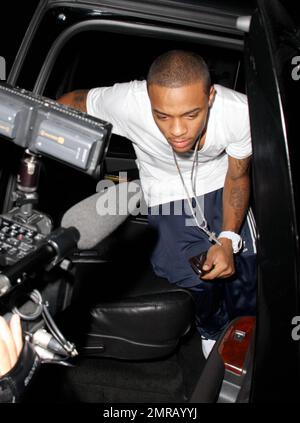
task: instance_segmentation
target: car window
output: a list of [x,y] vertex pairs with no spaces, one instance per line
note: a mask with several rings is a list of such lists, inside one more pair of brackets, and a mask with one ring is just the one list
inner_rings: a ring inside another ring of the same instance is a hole
[[[175,49],[186,49],[195,51],[203,56],[210,68],[213,81],[222,85],[233,88],[237,77],[238,68],[242,60],[242,53],[200,44],[134,36],[123,34],[106,33],[102,31],[86,31],[76,35],[63,47],[49,79],[44,94],[53,97],[58,97],[64,92],[81,87],[86,88],[111,85],[116,82],[124,82],[134,79],[142,79],[146,78],[148,68],[154,58],[166,50]],[[241,85],[240,90],[244,90]]]
[[[53,68],[44,91],[45,96],[56,99],[65,93],[77,89],[88,89],[99,86],[109,86],[117,82],[125,82],[135,79],[141,80],[146,78],[148,69],[154,58],[166,50],[175,49],[186,49],[195,51],[203,56],[209,66],[213,82],[244,92],[243,60],[241,52],[218,48],[190,42],[132,36],[124,34],[108,33],[101,31],[86,31],[76,35],[63,47]],[[121,137],[113,135],[108,154],[122,154],[135,159],[135,154],[131,143]]]

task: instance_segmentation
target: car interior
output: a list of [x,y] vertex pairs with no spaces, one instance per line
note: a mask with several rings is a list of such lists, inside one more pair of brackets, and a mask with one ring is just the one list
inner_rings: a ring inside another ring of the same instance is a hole
[[[63,403],[90,402],[189,402],[207,362],[202,353],[200,336],[195,328],[193,302],[189,291],[170,285],[166,279],[155,277],[149,258],[157,235],[149,228],[146,214],[130,215],[115,231],[91,250],[74,254],[72,267],[67,275],[60,269],[55,269],[42,278],[61,282],[57,288],[49,288],[49,294],[56,297],[54,312],[59,328],[75,343],[80,355],[72,361],[73,367],[48,365],[43,366],[38,376],[26,395],[25,402],[54,402]],[[192,50],[202,55],[209,65],[213,83],[217,83],[241,92],[245,92],[244,62],[242,49],[212,43],[164,33],[136,35],[122,31],[106,31],[95,27],[74,34],[63,43],[47,72],[39,80],[39,94],[55,100],[67,92],[79,89],[88,89],[136,79],[145,79],[151,62],[162,52],[173,49],[185,49]],[[43,157],[38,191],[39,197],[38,210],[51,216],[55,227],[59,226],[63,215],[70,207],[96,192],[97,180],[50,158]],[[101,178],[119,182],[119,172],[125,172],[129,181],[139,179],[134,150],[129,140],[112,134],[105,160],[101,167]],[[219,364],[213,388],[204,394],[205,402],[216,402],[225,369]],[[8,157],[13,158],[12,173],[16,173],[23,152],[16,147],[0,146]],[[1,188],[2,200],[9,210],[10,200]],[[9,179],[1,178],[3,186],[13,182]],[[3,169],[5,164],[1,154]]]

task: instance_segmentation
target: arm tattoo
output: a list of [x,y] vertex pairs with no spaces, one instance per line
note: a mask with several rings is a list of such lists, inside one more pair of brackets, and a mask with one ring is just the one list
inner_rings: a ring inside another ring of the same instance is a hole
[[74,94],[73,102],[72,106],[75,108],[85,112],[86,110],[86,100],[88,91],[86,90],[76,90]]
[[229,163],[228,170],[225,181],[223,197],[224,210],[223,211],[223,230],[229,229],[238,232],[243,221],[248,206],[250,190],[249,171],[248,173],[251,157],[239,160],[229,156]]
[[85,100],[85,90],[79,90],[75,92],[75,94],[74,98],[75,102],[81,102]]
[[231,189],[229,199],[229,205],[233,208],[235,217],[237,222],[240,226],[244,217],[245,208],[247,207],[248,201],[248,192],[249,191],[244,188],[240,187],[235,187]]
[[230,163],[229,170],[230,168],[230,173],[233,179],[238,178],[247,174],[250,166],[251,157],[249,157],[245,159],[238,159],[230,158]]
[[247,200],[248,195],[245,195],[246,193],[244,189],[239,187],[235,187],[237,188],[232,188],[231,190],[229,202],[230,206],[237,210],[243,208],[245,204],[245,200]]

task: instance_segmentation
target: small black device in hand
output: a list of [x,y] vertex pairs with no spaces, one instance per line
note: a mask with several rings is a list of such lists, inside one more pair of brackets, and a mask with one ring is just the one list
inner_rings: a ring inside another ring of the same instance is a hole
[[196,274],[200,277],[206,273],[202,268],[206,259],[207,253],[207,251],[205,251],[196,256],[189,258],[189,262],[190,262],[192,268]]

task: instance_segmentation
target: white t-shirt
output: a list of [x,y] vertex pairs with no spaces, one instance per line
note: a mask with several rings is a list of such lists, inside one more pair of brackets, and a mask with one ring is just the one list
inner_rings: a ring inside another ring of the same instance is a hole
[[[88,93],[87,100],[87,113],[109,122],[113,125],[113,133],[127,138],[132,141],[136,153],[139,172],[145,200],[148,206],[152,206],[186,198],[186,194],[176,167],[171,147],[157,126],[152,115],[150,101],[147,90],[146,81],[132,81],[128,83],[118,83],[110,87],[103,87],[91,89]],[[215,84],[216,95],[209,116],[205,144],[198,153],[198,165],[196,173],[195,195],[199,196],[223,187],[228,165],[228,155],[240,159],[250,156],[252,152],[247,98],[245,95],[219,85]],[[190,197],[194,196],[191,185],[191,173],[193,158],[193,152],[176,155]]]

